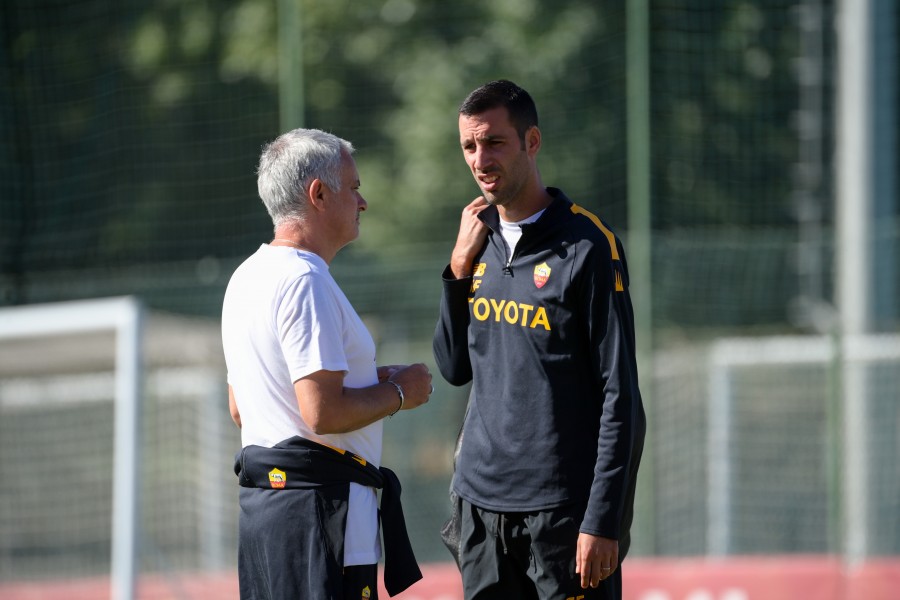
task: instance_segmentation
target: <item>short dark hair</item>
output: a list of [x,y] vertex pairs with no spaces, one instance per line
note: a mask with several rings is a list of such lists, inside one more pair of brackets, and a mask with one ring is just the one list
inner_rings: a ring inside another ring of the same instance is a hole
[[538,117],[535,104],[528,92],[511,81],[505,80],[496,80],[485,84],[471,92],[462,103],[459,109],[459,114],[465,116],[473,116],[501,106],[506,108],[509,114],[510,121],[517,131],[520,139],[524,141],[526,132],[533,126],[538,126]]

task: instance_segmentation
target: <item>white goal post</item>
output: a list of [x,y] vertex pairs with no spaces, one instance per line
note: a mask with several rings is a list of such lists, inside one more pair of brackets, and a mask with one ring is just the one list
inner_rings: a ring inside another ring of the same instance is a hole
[[113,487],[112,494],[112,544],[111,600],[131,600],[134,596],[136,572],[136,555],[138,532],[138,487],[140,463],[140,415],[143,372],[142,363],[142,328],[144,310],[140,301],[132,296],[103,299],[41,304],[4,308],[0,314],[0,341],[56,335],[113,331],[115,335],[115,369]]
[[835,407],[835,418],[841,418],[838,444],[842,449],[840,516],[843,526],[842,550],[848,563],[852,565],[870,554],[870,534],[874,525],[867,498],[871,495],[873,482],[870,476],[872,465],[868,409],[873,391],[866,369],[877,364],[900,364],[900,336],[893,334],[859,334],[840,337],[818,336],[780,336],[756,338],[727,338],[716,341],[709,349],[707,462],[708,466],[707,499],[707,547],[709,555],[722,556],[733,554],[736,477],[734,468],[737,458],[734,454],[736,395],[735,384],[743,369],[762,367],[792,370],[805,365],[836,369],[840,374],[834,381],[841,408]]

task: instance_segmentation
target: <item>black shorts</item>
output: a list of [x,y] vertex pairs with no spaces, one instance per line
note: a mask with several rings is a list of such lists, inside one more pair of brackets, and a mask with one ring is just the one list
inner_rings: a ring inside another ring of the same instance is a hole
[[526,600],[621,600],[621,565],[596,588],[582,589],[579,576],[575,572],[576,547],[579,529],[584,513],[584,506],[569,506],[529,513],[497,513],[481,509],[460,498],[458,498],[461,521],[460,566],[466,600],[508,600],[512,598]]
[[271,490],[241,487],[239,491],[240,499],[238,575],[241,600],[378,600],[377,564],[343,567],[343,525],[346,516],[340,513],[337,519],[327,518],[337,505],[346,510],[346,502],[340,503],[330,490]]

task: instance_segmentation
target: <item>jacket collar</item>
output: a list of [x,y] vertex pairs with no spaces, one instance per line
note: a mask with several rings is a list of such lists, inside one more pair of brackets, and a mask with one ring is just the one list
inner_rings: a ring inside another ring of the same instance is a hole
[[[529,231],[550,230],[567,215],[571,215],[570,207],[573,203],[560,188],[546,187],[546,191],[554,198],[537,221],[522,226],[524,236]],[[497,206],[491,205],[479,214],[479,218],[494,232],[500,233],[500,220]]]

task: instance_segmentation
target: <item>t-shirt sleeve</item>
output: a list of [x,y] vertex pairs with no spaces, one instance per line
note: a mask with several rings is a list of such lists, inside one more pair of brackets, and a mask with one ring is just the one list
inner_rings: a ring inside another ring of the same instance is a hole
[[343,321],[337,303],[326,281],[311,271],[299,277],[287,288],[275,313],[277,333],[289,372],[293,382],[321,370],[348,372],[348,364],[343,345]]

